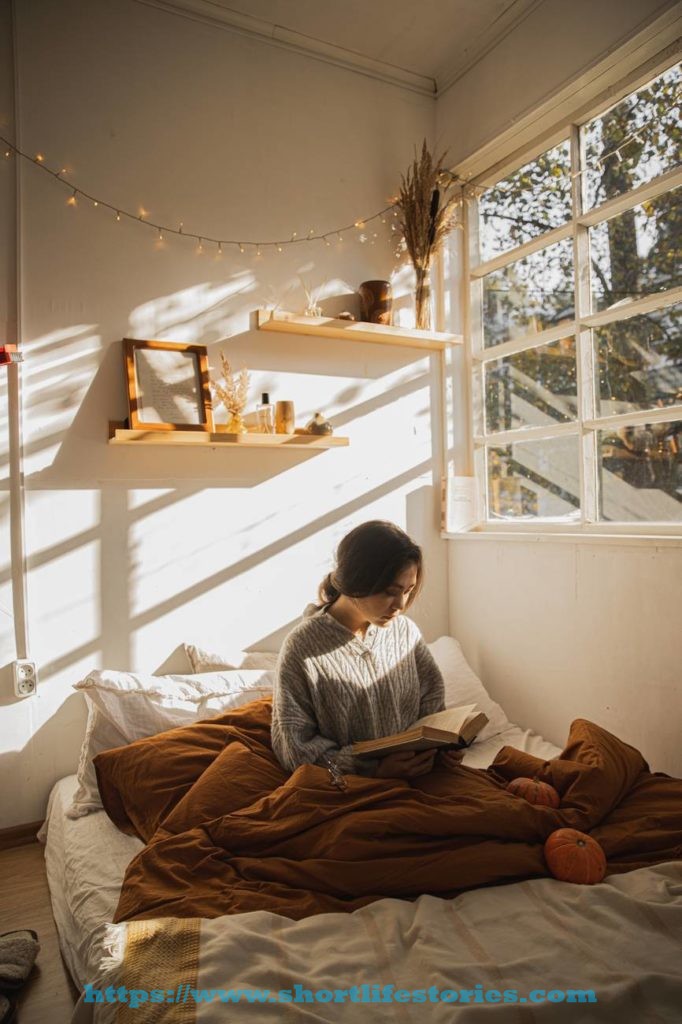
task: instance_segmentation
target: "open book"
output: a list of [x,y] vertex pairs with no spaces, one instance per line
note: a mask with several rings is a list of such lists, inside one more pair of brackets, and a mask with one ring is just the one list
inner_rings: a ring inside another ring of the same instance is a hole
[[476,711],[476,705],[472,704],[455,708],[451,708],[419,718],[408,730],[381,738],[353,743],[351,751],[353,755],[364,756],[383,755],[400,751],[417,751],[432,748],[444,749],[449,748],[461,749],[470,745],[489,720],[483,712]]

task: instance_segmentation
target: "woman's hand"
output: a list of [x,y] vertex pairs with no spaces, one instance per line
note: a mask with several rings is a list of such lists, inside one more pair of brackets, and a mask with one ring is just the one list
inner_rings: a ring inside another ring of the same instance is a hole
[[421,751],[407,751],[388,754],[382,758],[375,772],[375,777],[382,778],[410,778],[429,773],[433,767],[436,750],[432,748]]
[[464,750],[450,749],[445,749],[437,752],[435,768],[453,769],[459,767],[462,761],[464,754]]

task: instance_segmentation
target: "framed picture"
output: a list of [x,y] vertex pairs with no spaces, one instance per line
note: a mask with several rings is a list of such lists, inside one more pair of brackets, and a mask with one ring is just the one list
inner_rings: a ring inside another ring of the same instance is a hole
[[159,430],[214,431],[206,347],[152,340],[123,339],[124,358],[131,429]]

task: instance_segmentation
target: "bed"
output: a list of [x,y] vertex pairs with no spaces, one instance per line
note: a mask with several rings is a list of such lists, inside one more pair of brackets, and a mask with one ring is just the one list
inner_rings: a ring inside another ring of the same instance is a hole
[[[563,1020],[677,1022],[682,1001],[682,860],[677,856],[653,865],[608,876],[595,886],[574,885],[545,877],[473,889],[448,900],[425,894],[414,900],[379,898],[352,913],[323,913],[297,920],[265,910],[196,919],[179,916],[112,923],[126,868],[144,847],[141,839],[120,832],[97,803],[87,775],[98,715],[100,745],[103,750],[179,721],[191,703],[193,716],[204,719],[223,707],[214,674],[142,681],[128,673],[93,675],[102,688],[79,684],[90,700],[89,732],[77,774],[61,780],[53,787],[43,830],[48,880],[63,956],[77,985],[104,992],[108,986],[125,984],[142,1006],[79,1000],[72,1024],[106,1024],[113,1021],[163,1022],[294,1021],[415,1020],[426,1012],[431,1020],[467,1024],[486,1002],[495,1019],[530,1024]],[[503,748],[511,747],[548,762],[561,751],[531,730],[510,723],[481,687],[452,638],[442,638],[431,647],[446,677],[448,705],[476,699],[488,712],[492,727],[465,754],[464,765],[485,769]],[[241,703],[267,692],[269,681],[258,669],[238,677]],[[393,997],[395,991],[424,993],[429,1009]],[[350,992],[355,985],[356,1002],[332,997],[335,992]],[[165,1001],[152,1003],[150,993],[162,984]],[[234,674],[228,669],[221,685],[234,685]],[[565,1011],[564,1001],[582,1004]]]

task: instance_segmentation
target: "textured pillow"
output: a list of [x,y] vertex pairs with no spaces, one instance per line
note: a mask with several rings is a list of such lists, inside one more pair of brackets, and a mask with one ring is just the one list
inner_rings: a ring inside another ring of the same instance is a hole
[[258,669],[269,671],[275,669],[278,657],[277,653],[257,651],[253,652],[237,651],[218,653],[208,652],[196,645],[184,643],[184,648],[193,671],[197,673],[210,672],[227,669],[254,670]]
[[510,727],[510,723],[500,705],[493,701],[488,694],[483,684],[468,664],[457,640],[450,636],[444,636],[427,645],[444,678],[445,686],[445,704],[446,708],[475,703],[479,709],[487,715],[489,722],[478,735],[478,740],[484,740],[496,735]]
[[78,785],[71,805],[66,812],[68,817],[76,818],[102,808],[93,761],[100,752],[125,745],[135,740],[203,719],[211,719],[247,702],[272,693],[274,673],[260,670],[239,670],[184,676],[179,675],[159,676],[97,670],[73,686],[84,694],[89,710],[88,720],[77,771]]

